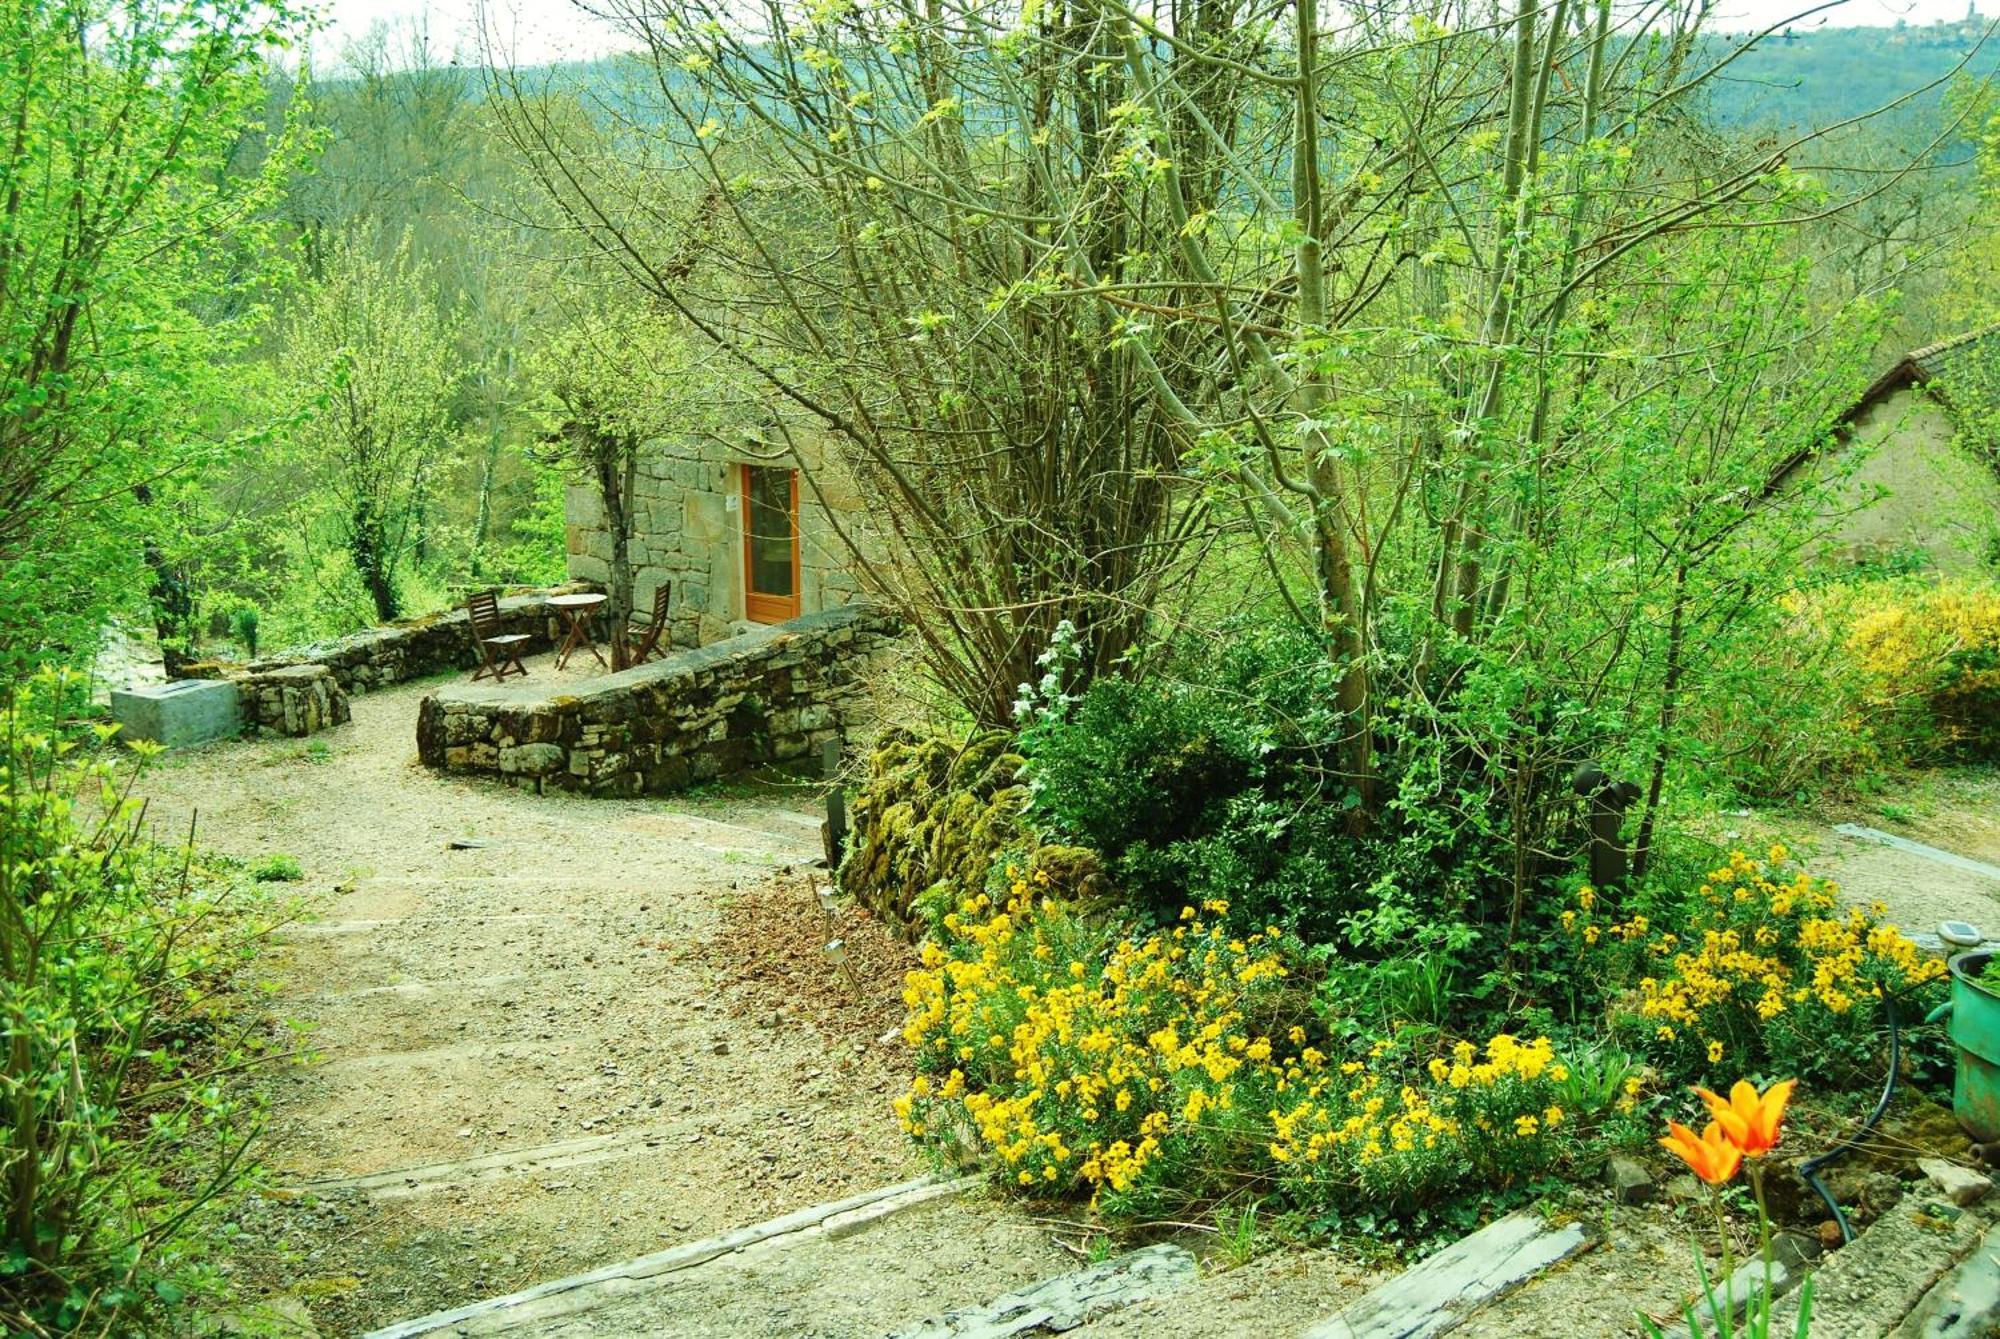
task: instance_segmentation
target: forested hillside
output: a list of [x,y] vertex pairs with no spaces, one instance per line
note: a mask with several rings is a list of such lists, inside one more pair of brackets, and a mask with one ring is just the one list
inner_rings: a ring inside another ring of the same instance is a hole
[[[1989,19],[1975,17],[1961,22],[1883,27],[1805,26],[1787,29],[1758,41],[1714,80],[1706,103],[1717,125],[1733,128],[1792,128],[1830,125],[1908,99],[1895,118],[1900,126],[1914,129],[1936,118],[1949,90],[1991,75],[2000,65],[2000,36],[1989,29]],[[1745,44],[1749,34],[1716,34],[1708,39],[1711,52],[1733,51]]]

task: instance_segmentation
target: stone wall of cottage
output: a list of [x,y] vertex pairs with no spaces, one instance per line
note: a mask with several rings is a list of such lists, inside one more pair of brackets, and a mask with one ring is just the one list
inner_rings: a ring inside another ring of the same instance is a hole
[[[658,582],[671,580],[672,641],[681,648],[705,645],[733,635],[744,620],[743,587],[742,465],[756,460],[714,444],[658,442],[645,447],[636,473],[634,534],[631,547],[635,609],[647,610]],[[800,480],[800,610],[805,615],[863,599],[863,588],[836,526],[855,534],[867,524],[859,497],[830,470],[814,470],[817,485]],[[573,578],[603,584],[610,580],[611,541],[595,486],[573,485],[566,492],[568,571]]]
[[758,765],[806,757],[827,739],[846,738],[868,715],[871,676],[894,651],[897,630],[892,618],[872,605],[852,604],[815,613],[587,682],[558,695],[532,683],[456,683],[425,697],[418,718],[419,758],[443,772],[492,776],[520,786],[613,795],[669,792]]

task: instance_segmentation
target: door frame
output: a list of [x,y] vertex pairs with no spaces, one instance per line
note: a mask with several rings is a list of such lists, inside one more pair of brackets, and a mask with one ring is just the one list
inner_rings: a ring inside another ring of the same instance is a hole
[[789,598],[757,593],[752,589],[753,559],[753,508],[751,494],[752,471],[758,469],[782,469],[786,467],[744,462],[739,470],[743,542],[742,578],[744,615],[747,621],[766,624],[782,622],[801,614],[801,540],[799,520],[799,478],[797,469],[786,469],[789,481],[788,511],[791,534],[791,594]]

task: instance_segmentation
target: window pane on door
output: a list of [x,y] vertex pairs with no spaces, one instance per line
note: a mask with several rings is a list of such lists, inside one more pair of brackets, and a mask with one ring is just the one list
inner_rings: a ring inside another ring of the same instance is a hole
[[793,495],[792,470],[751,466],[746,467],[749,504],[749,588],[752,593],[789,599],[794,593],[794,542],[792,507]]

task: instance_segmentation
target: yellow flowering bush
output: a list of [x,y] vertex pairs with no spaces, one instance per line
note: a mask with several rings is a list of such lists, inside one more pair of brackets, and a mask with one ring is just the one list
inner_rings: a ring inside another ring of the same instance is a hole
[[1922,764],[1944,758],[2000,758],[2000,587],[1988,582],[1903,578],[1842,582],[1788,592],[1774,601],[1756,635],[1744,638],[1717,667],[1710,691],[1690,707],[1688,727],[1721,769],[1750,795],[1793,795],[1829,780],[1878,767]]
[[1989,757],[2000,751],[2000,588],[1949,581],[1927,586],[1888,582],[1865,589],[1850,611],[1844,646],[1864,674],[1864,701],[1871,714],[1892,725],[1917,757],[1930,752]]
[[[1604,914],[1591,887],[1583,887],[1559,921],[1587,964],[1618,992],[1612,1007],[1613,1032],[1678,1076],[1753,1071],[1765,1067],[1844,1080],[1869,1063],[1879,1023],[1877,1003],[1885,994],[1902,995],[1942,979],[1945,968],[1883,919],[1887,909],[1843,906],[1837,886],[1794,867],[1784,846],[1773,846],[1761,860],[1739,851],[1712,872],[1684,907],[1618,917]],[[1913,1002],[1904,1015],[1922,1013]]]
[[907,1038],[920,1070],[894,1107],[908,1134],[949,1149],[965,1139],[990,1152],[1007,1185],[1037,1195],[1085,1194],[1111,1214],[1216,1196],[1244,1183],[1274,1184],[1302,1204],[1422,1201],[1466,1184],[1495,1188],[1546,1166],[1569,1146],[1577,1120],[1561,1103],[1566,1070],[1547,1039],[1502,1035],[1428,1058],[1383,1041],[1347,1057],[1327,1053],[1294,980],[1295,947],[1275,928],[1234,936],[1221,901],[1187,909],[1173,927],[1145,934],[1092,919],[1058,896],[1043,871],[1011,871],[1004,893],[966,896],[906,981]]

